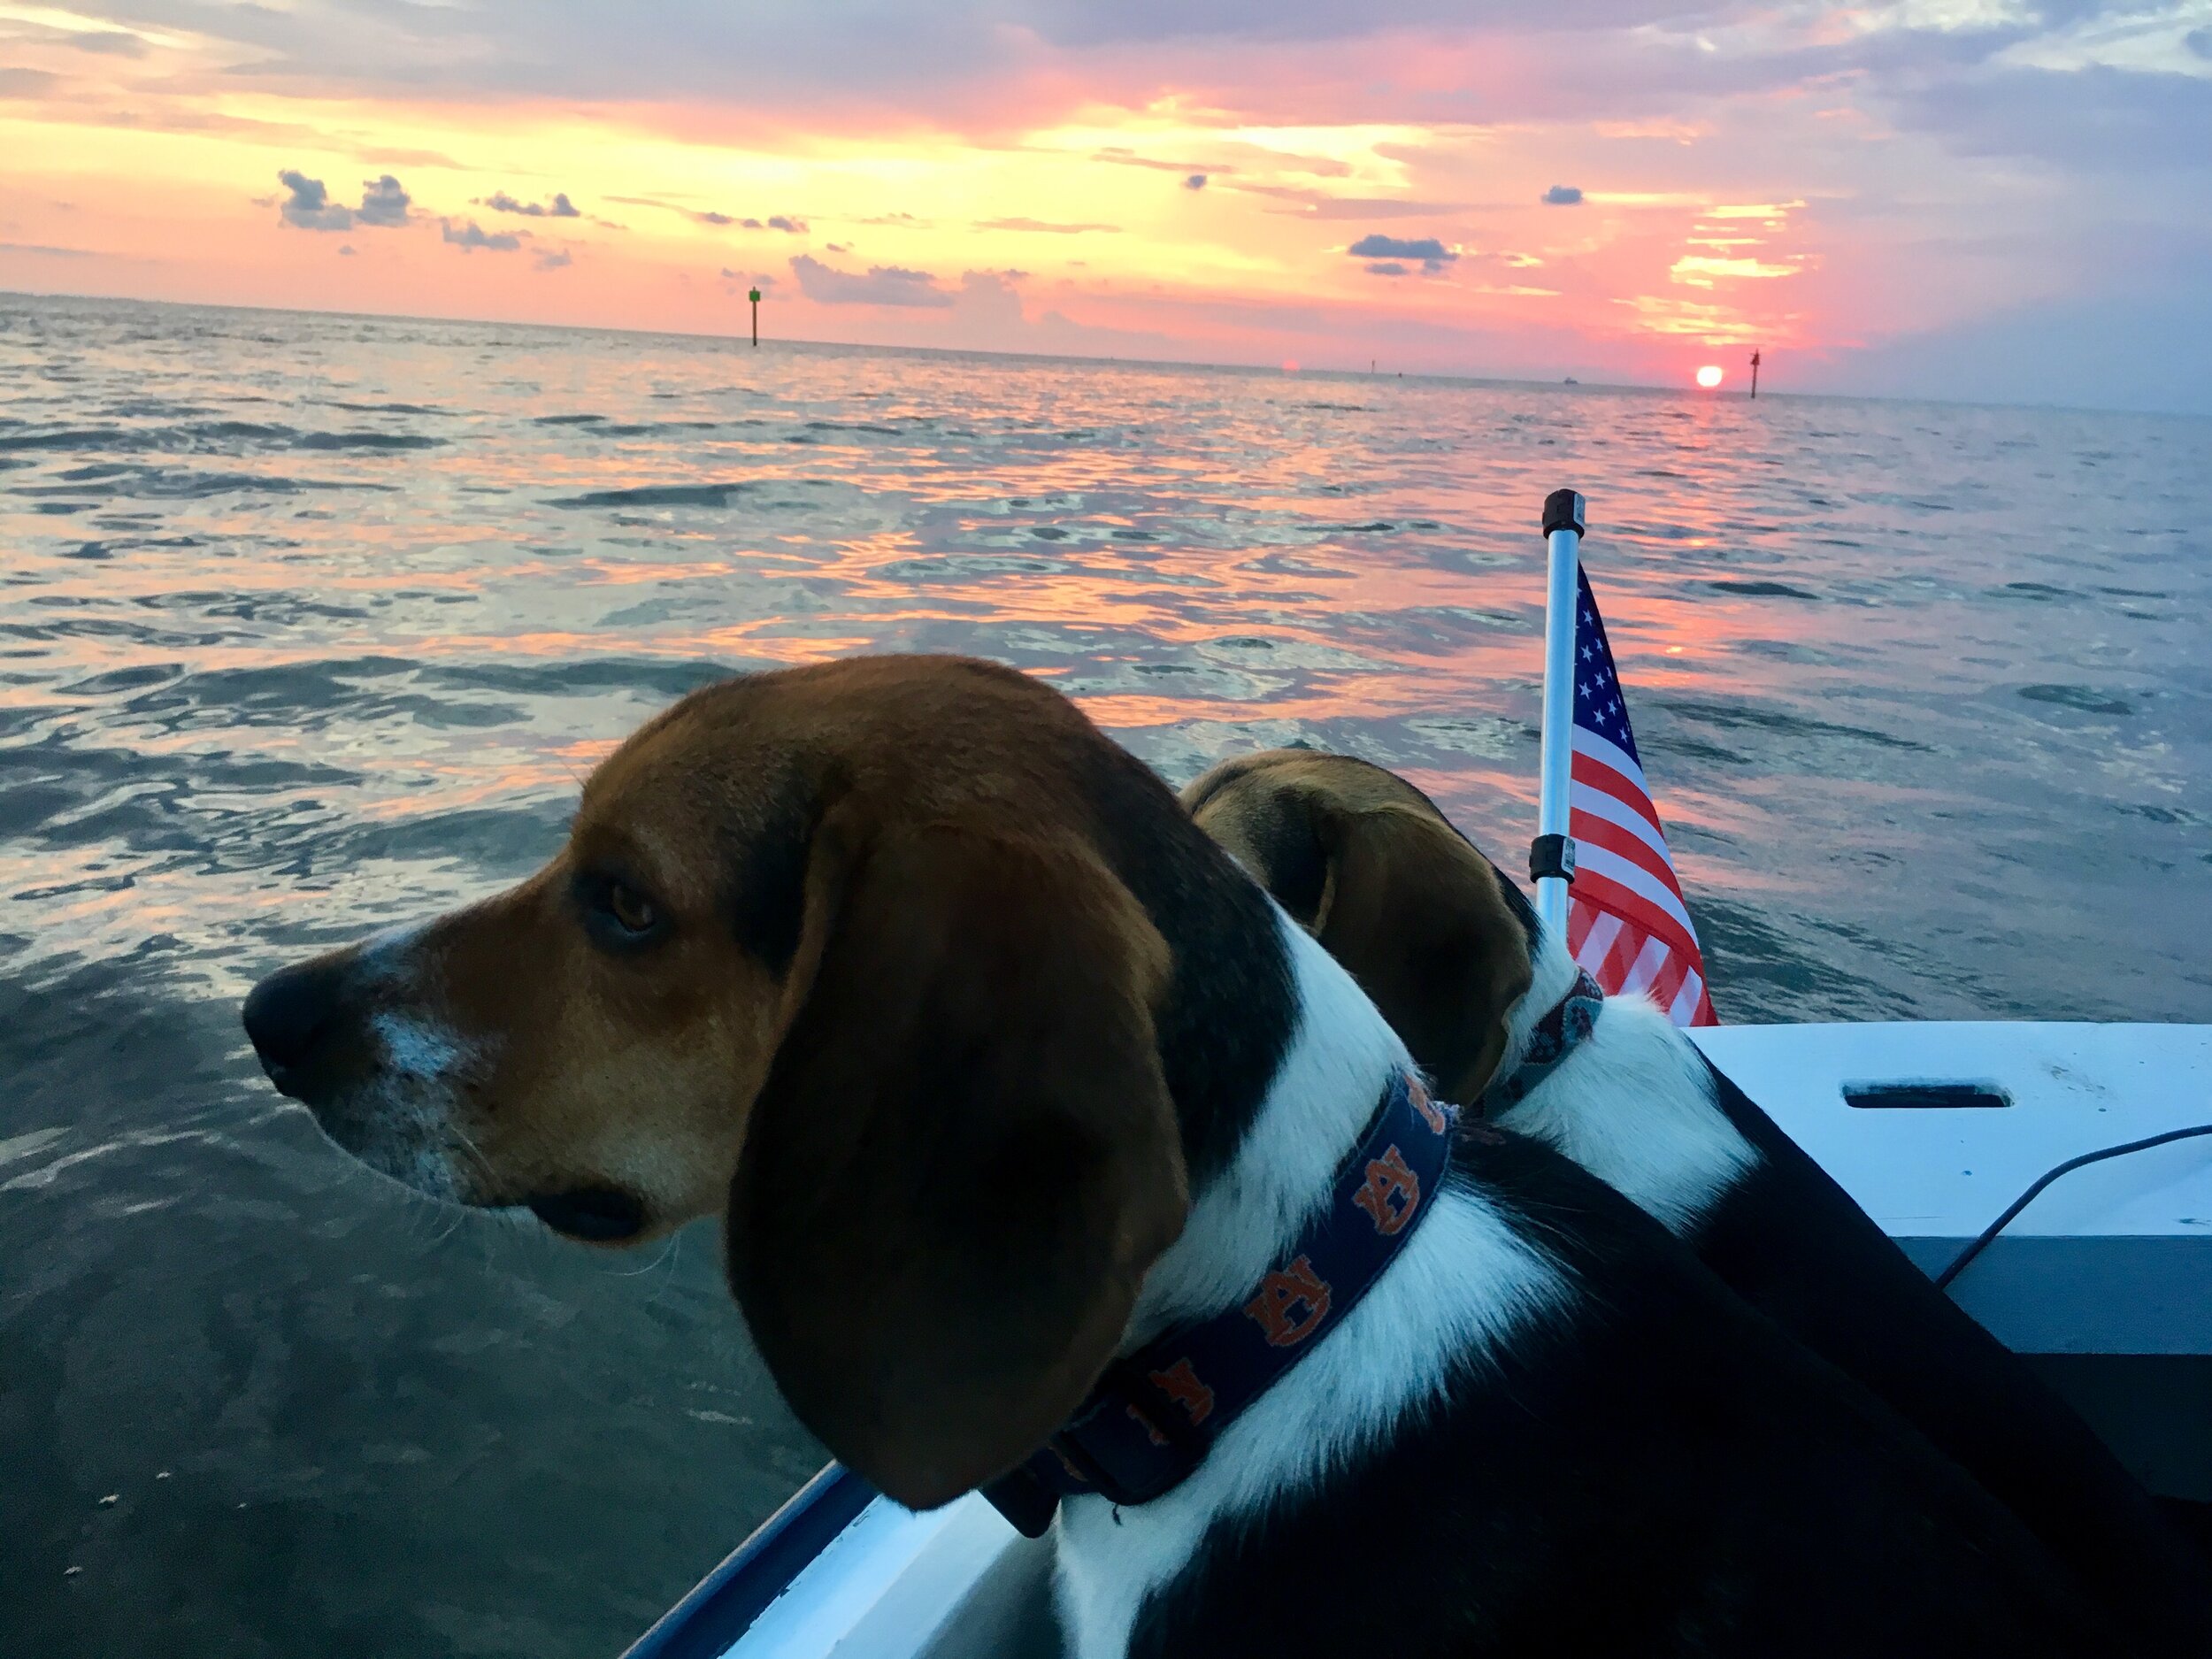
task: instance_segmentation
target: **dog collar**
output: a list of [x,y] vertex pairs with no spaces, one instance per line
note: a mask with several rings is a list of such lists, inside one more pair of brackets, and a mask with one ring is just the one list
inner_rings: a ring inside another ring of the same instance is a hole
[[1588,972],[1578,967],[1574,983],[1564,996],[1536,1023],[1519,1064],[1510,1073],[1489,1084],[1476,1103],[1478,1116],[1494,1119],[1521,1102],[1556,1069],[1591,1033],[1606,995]]
[[1333,1176],[1332,1202],[1244,1298],[1218,1316],[1175,1328],[1112,1363],[1074,1416],[1026,1463],[984,1488],[985,1496],[1025,1536],[1041,1536],[1063,1496],[1097,1494],[1121,1506],[1141,1504],[1168,1492],[1195,1471],[1221,1432],[1337,1326],[1414,1233],[1430,1209],[1448,1164],[1456,1107],[1433,1102],[1418,1080],[1401,1073],[1387,1086],[1371,1124]]

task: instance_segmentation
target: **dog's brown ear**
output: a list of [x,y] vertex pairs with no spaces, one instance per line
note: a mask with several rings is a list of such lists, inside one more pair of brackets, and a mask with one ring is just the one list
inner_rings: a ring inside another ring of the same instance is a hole
[[1199,825],[1258,878],[1282,906],[1355,976],[1447,1098],[1470,1102],[1488,1082],[1505,1048],[1507,1012],[1532,982],[1531,929],[1516,911],[1507,881],[1412,785],[1386,770],[1347,756],[1279,749],[1222,763],[1186,787],[1181,797]]
[[1491,1079],[1505,1048],[1507,1012],[1532,983],[1532,964],[1528,933],[1507,902],[1500,877],[1489,862],[1442,820],[1409,807],[1393,804],[1344,810],[1324,797],[1308,803],[1328,873],[1311,928],[1325,949],[1350,971],[1448,1100],[1471,1102]]
[[1003,1472],[1042,1443],[1081,1401],[1118,1345],[1146,1269],[1180,1233],[1188,1203],[1177,1120],[1159,1066],[1151,1004],[1169,970],[1168,949],[1135,900],[1096,856],[1071,839],[1034,839],[949,826],[852,838],[829,825],[817,839],[798,973],[810,978],[749,1122],[726,1217],[730,1279],[764,1356],[795,1411],[835,1455],[896,1500],[918,1509],[942,1503]]

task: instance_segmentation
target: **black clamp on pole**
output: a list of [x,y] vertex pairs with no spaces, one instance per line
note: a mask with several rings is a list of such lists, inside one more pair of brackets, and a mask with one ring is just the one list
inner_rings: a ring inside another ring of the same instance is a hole
[[1571,835],[1558,833],[1537,836],[1531,844],[1529,869],[1532,881],[1557,877],[1572,885],[1576,872],[1576,845]]
[[1578,538],[1585,534],[1585,502],[1578,492],[1563,488],[1551,493],[1545,500],[1541,532],[1548,537],[1558,530],[1571,529]]

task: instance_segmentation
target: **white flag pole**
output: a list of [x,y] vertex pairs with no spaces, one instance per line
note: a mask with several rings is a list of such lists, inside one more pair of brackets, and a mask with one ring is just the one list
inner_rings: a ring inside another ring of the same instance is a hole
[[1574,868],[1574,847],[1568,833],[1573,695],[1576,671],[1577,576],[1579,542],[1585,529],[1585,502],[1578,492],[1563,488],[1547,497],[1542,524],[1548,544],[1548,570],[1544,685],[1540,752],[1539,833],[1531,851],[1531,873],[1535,881],[1537,912],[1545,927],[1564,944],[1570,887]]

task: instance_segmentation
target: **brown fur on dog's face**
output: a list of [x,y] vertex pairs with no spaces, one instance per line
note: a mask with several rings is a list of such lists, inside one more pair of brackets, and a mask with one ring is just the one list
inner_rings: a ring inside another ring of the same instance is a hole
[[1181,1231],[1187,1178],[1152,1023],[1171,971],[1166,943],[1100,853],[1108,811],[1187,832],[1169,795],[1056,693],[1011,672],[960,659],[880,657],[767,674],[698,692],[639,731],[595,772],[561,853],[518,887],[405,935],[381,938],[273,976],[250,998],[246,1020],[273,1079],[362,1159],[426,1191],[478,1205],[528,1204],[563,1232],[612,1241],[644,1237],[726,1210],[732,1280],[765,1357],[797,1411],[841,1457],[909,1504],[939,1503],[1010,1467],[1064,1419],[1113,1352],[1147,1266]]
[[1532,984],[1534,918],[1522,895],[1415,787],[1380,767],[1345,756],[1283,749],[1221,763],[1185,788],[1181,798],[1199,826],[1228,850],[1357,979],[1447,1098],[1471,1102],[1494,1073],[1506,1046],[1506,1013]]

